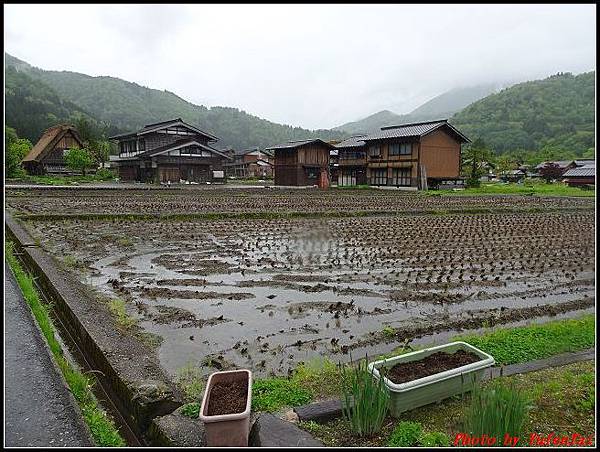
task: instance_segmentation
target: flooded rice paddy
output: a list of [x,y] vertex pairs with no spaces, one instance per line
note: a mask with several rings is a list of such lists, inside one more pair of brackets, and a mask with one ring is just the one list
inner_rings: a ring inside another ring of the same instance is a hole
[[444,337],[461,329],[541,319],[594,309],[594,213],[592,209],[576,211],[390,216],[327,219],[127,220],[117,218],[98,220],[64,219],[31,220],[25,223],[46,249],[63,261],[67,255],[80,279],[110,297],[126,300],[127,310],[145,331],[163,337],[157,352],[163,366],[171,375],[187,364],[204,366],[206,372],[233,367],[248,367],[260,375],[285,374],[299,362],[326,355],[335,361],[388,352],[400,345],[424,337]]

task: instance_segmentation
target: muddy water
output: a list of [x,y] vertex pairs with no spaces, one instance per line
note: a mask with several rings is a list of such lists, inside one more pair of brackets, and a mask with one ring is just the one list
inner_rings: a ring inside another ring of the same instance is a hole
[[348,348],[354,356],[384,354],[401,344],[380,334],[385,327],[398,328],[469,317],[472,312],[505,310],[554,305],[595,297],[593,213],[569,214],[534,214],[326,220],[217,221],[213,222],[99,221],[82,224],[75,221],[29,223],[33,232],[48,239],[48,248],[59,256],[64,254],[74,256],[85,264],[84,279],[105,294],[127,300],[130,314],[136,317],[143,329],[164,338],[158,352],[162,364],[172,375],[186,364],[204,365],[207,373],[217,368],[249,367],[259,375],[284,374],[301,362],[317,356],[328,356],[335,360],[349,360]]

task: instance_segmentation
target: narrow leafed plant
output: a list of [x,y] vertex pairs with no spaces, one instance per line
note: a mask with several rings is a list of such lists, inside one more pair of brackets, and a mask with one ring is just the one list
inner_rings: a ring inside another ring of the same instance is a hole
[[369,436],[379,431],[382,426],[387,413],[389,397],[389,392],[382,378],[376,378],[373,371],[368,371],[367,358],[363,361],[359,361],[356,366],[341,366],[343,383],[343,396],[342,405],[344,418],[350,422],[353,432],[360,436]]
[[520,436],[527,418],[530,407],[530,401],[521,391],[513,387],[496,384],[482,389],[478,385],[473,388],[471,404],[465,415],[464,424],[465,432],[476,437],[485,434],[491,437],[501,438],[506,434],[513,436]]

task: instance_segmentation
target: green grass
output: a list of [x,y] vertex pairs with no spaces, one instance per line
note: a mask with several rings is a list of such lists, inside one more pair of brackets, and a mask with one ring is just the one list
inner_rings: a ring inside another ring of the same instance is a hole
[[[22,293],[32,312],[53,355],[69,387],[80,407],[85,421],[90,429],[93,438],[97,445],[107,447],[126,446],[125,441],[121,436],[113,421],[100,406],[91,389],[94,383],[93,377],[85,375],[73,368],[64,356],[61,346],[55,336],[55,330],[50,318],[49,307],[43,304],[39,295],[34,285],[33,278],[25,272],[15,256],[12,242],[6,242],[5,249],[5,256],[21,289]],[[35,387],[30,389],[35,391]]]
[[299,406],[310,402],[313,397],[309,391],[301,387],[298,382],[293,380],[282,377],[272,377],[274,378],[258,379],[253,382],[252,389],[252,410],[272,412],[284,407],[288,407]]
[[328,358],[314,358],[305,363],[300,363],[290,377],[275,377],[263,379],[256,379],[253,383],[253,410],[275,412],[284,407],[292,407],[306,404],[316,400],[338,397],[341,395],[343,383],[340,367]]
[[423,433],[421,424],[416,422],[406,421],[402,421],[397,425],[389,439],[387,445],[390,447],[407,447],[416,446]]
[[135,319],[127,314],[124,301],[119,299],[111,299],[108,303],[109,310],[115,319],[118,326],[127,329],[133,327],[137,323]]
[[560,353],[571,352],[593,347],[595,343],[595,317],[592,313],[576,319],[565,319],[545,323],[507,329],[498,329],[478,335],[473,334],[457,336],[452,339],[466,342],[492,355],[498,365],[505,365],[546,358]]
[[298,384],[298,386],[310,392],[314,399],[322,399],[341,395],[342,383],[340,367],[331,360],[327,358],[313,358],[307,362],[299,365],[292,376],[292,380]]
[[28,183],[44,185],[69,185],[83,183],[87,183],[114,180],[116,176],[109,170],[98,170],[96,174],[90,174],[85,176],[81,175],[65,176],[43,176],[25,175],[18,179]]
[[175,381],[183,391],[186,401],[193,403],[201,401],[203,394],[205,384],[203,375],[200,367],[196,366],[190,362],[178,370],[176,373]]
[[502,194],[525,195],[550,196],[564,196],[591,197],[595,197],[595,190],[586,190],[575,187],[570,187],[565,184],[559,183],[554,183],[548,184],[544,182],[536,181],[528,181],[523,184],[511,183],[482,183],[480,187],[476,188],[469,188],[458,191],[443,190],[438,192],[432,191],[427,193],[434,196],[438,193],[455,196],[474,195],[487,195]]

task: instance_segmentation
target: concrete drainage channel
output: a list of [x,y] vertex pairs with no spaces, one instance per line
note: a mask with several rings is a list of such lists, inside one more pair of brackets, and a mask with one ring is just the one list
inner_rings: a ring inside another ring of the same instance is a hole
[[[42,297],[53,304],[53,317],[62,340],[66,343],[70,352],[84,372],[93,372],[98,382],[95,388],[97,397],[112,415],[129,446],[162,446],[197,447],[205,445],[205,433],[202,421],[184,416],[178,408],[183,405],[183,396],[159,365],[154,353],[135,337],[121,332],[115,326],[111,315],[106,307],[95,299],[93,294],[80,282],[61,268],[53,258],[40,248],[30,235],[10,214],[5,213],[6,238],[14,243],[16,253],[24,267],[33,275]],[[320,442],[294,424],[265,413],[259,415],[253,414],[251,420],[250,445],[264,447],[287,446],[322,446]]]
[[183,397],[162,369],[153,353],[136,338],[121,332],[115,328],[112,317],[107,308],[96,300],[86,287],[58,266],[55,260],[40,248],[25,229],[6,213],[5,226],[7,239],[14,242],[15,250],[24,266],[34,277],[43,297],[53,303],[53,312],[59,332],[84,371],[92,371],[99,382],[99,398],[103,400],[106,409],[113,414],[123,435],[130,445],[153,445],[153,440],[149,433],[151,424],[155,418],[171,413],[183,404]]

